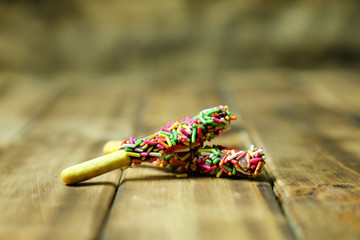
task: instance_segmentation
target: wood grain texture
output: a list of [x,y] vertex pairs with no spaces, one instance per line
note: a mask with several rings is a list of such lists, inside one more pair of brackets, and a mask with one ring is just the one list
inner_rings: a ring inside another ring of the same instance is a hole
[[[130,97],[131,92],[119,91],[119,88],[112,87],[113,81],[100,83],[80,82],[74,85],[52,105],[50,109],[39,117],[22,133],[22,138],[1,154],[0,167],[0,184],[2,191],[0,198],[0,239],[92,239],[96,237],[107,213],[115,193],[120,174],[119,170],[97,178],[74,187],[65,186],[60,179],[60,171],[66,167],[91,158],[101,154],[101,147],[104,142],[113,135],[112,131],[118,131],[117,135],[125,134],[132,125],[132,112],[137,110],[130,106],[119,106],[118,100]],[[127,114],[120,125],[117,118],[118,114]]]
[[[194,176],[187,179],[177,179],[174,173],[149,166],[142,166],[126,171],[122,178],[107,226],[103,234],[104,239],[131,239],[237,239],[241,238],[250,239],[268,238],[275,239],[292,239],[292,234],[283,215],[276,201],[270,184],[266,178],[260,178],[258,182],[244,179],[218,179],[210,177],[198,177]],[[151,93],[154,94],[144,104],[140,122],[144,129],[140,134],[144,136],[153,133],[168,121],[184,118],[188,113],[191,117],[203,109],[221,104],[222,99],[218,98],[215,87],[206,80],[188,78],[181,80],[181,84],[176,85],[176,92],[173,85],[168,85],[160,89],[154,88]],[[224,144],[230,143],[239,148],[244,148],[243,143],[249,140],[242,138],[239,132],[233,131],[233,135],[220,137],[215,141]],[[171,101],[177,96],[182,96],[183,101]],[[152,128],[152,132],[145,131]],[[236,120],[232,125],[237,125]]]
[[65,91],[66,81],[44,81],[38,80],[33,77],[19,74],[0,74],[0,82],[4,82],[0,86],[0,111],[2,116],[0,119],[0,148],[10,144],[20,138],[23,130],[27,126],[38,116],[46,112],[61,94]]
[[[359,237],[360,233],[357,226],[360,222],[359,156],[357,147],[360,143],[359,125],[346,115],[337,112],[337,108],[325,107],[314,100],[319,91],[314,91],[316,82],[304,79],[302,74],[278,72],[253,72],[248,75],[228,75],[228,82],[224,85],[226,94],[230,94],[234,102],[243,102],[237,106],[241,111],[252,135],[257,143],[262,143],[269,154],[268,169],[274,179],[274,185],[277,195],[297,237],[301,239],[355,239]],[[324,84],[324,89],[331,91],[335,101],[346,93],[328,89]],[[353,84],[354,91],[359,91],[357,84]],[[336,81],[340,84],[340,78]],[[343,102],[337,102],[339,106]],[[322,84],[316,87],[321,88]]]
[[[270,71],[247,71],[212,74],[186,74],[173,77],[163,73],[151,74],[135,73],[109,76],[61,75],[48,81],[23,75],[12,81],[7,77],[0,81],[0,135],[2,140],[0,147],[0,239],[187,239],[358,239],[360,219],[360,157],[359,103],[357,95],[359,91],[358,72],[328,70],[313,71],[274,70]],[[196,115],[200,110],[220,104],[229,105],[230,109],[239,119],[232,124],[232,130],[210,143],[229,145],[239,148],[248,148],[251,143],[263,146],[268,157],[264,175],[254,180],[242,179],[214,178],[195,175],[185,179],[177,179],[174,173],[146,164],[123,172],[117,170],[75,186],[65,186],[60,179],[60,172],[64,168],[101,155],[103,144],[112,139],[124,139],[130,136],[143,137],[156,131],[168,121]]]

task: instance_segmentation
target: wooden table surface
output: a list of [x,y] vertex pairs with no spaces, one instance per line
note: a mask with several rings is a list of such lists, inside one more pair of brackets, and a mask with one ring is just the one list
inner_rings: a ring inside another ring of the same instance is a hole
[[[215,76],[208,74],[159,75],[142,73],[116,74],[109,76],[93,76],[64,74],[50,77],[19,74],[0,74],[0,239],[251,239],[360,239],[360,80],[358,72],[342,70],[314,70],[300,71],[281,69],[275,70],[224,72]],[[102,154],[102,145],[109,139],[124,139],[130,136],[146,136],[155,132],[168,121],[196,115],[201,109],[226,104],[238,119],[232,123],[232,130],[218,138],[215,143],[247,149],[251,144],[262,145],[267,155],[265,173],[255,180],[203,177],[177,178],[172,172],[146,165],[123,171],[117,170],[75,186],[65,186],[59,176],[62,169]]]

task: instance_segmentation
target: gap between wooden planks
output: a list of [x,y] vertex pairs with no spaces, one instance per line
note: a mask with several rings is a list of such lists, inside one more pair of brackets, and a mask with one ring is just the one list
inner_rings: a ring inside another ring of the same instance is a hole
[[[126,170],[123,176],[107,223],[101,234],[101,238],[106,239],[215,239],[221,238],[232,239],[244,238],[249,239],[269,238],[274,239],[292,239],[292,234],[274,196],[271,186],[267,179],[263,178],[258,181],[240,179],[234,180],[224,178],[218,179],[207,177],[191,177],[187,179],[177,179],[174,174],[148,165]],[[187,79],[182,78],[181,83],[175,86],[162,83],[158,80],[165,87],[159,88],[154,87],[150,96],[144,100],[139,123],[142,127],[143,131],[136,132],[141,136],[149,135],[171,120],[181,119],[187,115],[195,115],[202,109],[225,103],[219,98],[213,85],[205,80],[197,78]],[[229,144],[239,147],[249,147],[249,140],[245,146],[240,130],[241,122],[234,121],[234,129],[227,139],[226,134],[215,142],[223,144]],[[181,101],[173,101],[177,96],[181,96]]]
[[[356,239],[360,237],[360,232],[358,227],[360,220],[359,156],[358,152],[360,141],[359,123],[349,116],[355,112],[347,111],[348,107],[340,108],[336,107],[345,104],[341,99],[350,99],[347,94],[359,92],[359,84],[353,79],[342,81],[344,76],[332,71],[314,75],[324,80],[317,82],[311,72],[307,74],[300,74],[296,72],[250,72],[246,74],[235,73],[227,75],[224,82],[221,86],[226,94],[230,94],[230,101],[239,103],[237,107],[243,115],[251,134],[257,142],[263,144],[270,157],[267,164],[269,171],[275,180],[274,185],[283,208],[297,238],[302,239]],[[328,102],[324,105],[324,99],[319,105],[319,92],[314,89],[324,91],[329,91],[335,104]],[[338,84],[346,85],[345,89],[352,89],[352,91],[340,91],[345,87],[334,87]],[[332,76],[332,85],[327,85],[326,78]],[[358,102],[350,101],[358,106]],[[346,77],[355,77],[351,74]],[[359,114],[356,107],[354,111]]]

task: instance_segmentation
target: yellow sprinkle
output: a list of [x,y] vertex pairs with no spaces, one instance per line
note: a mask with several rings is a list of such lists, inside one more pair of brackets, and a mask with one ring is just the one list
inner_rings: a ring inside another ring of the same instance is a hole
[[218,179],[221,175],[223,171],[221,168],[218,173],[217,172],[216,176]]
[[175,122],[172,126],[167,129],[171,130],[174,129],[179,123],[180,122]]
[[184,174],[177,174],[176,177],[179,178],[184,178],[188,177],[188,174],[186,173],[182,173]]
[[185,125],[181,127],[184,127],[182,128],[190,129],[190,126]]
[[141,155],[138,153],[130,152],[126,152],[126,155],[129,156],[140,158]]
[[184,156],[179,159],[182,161],[184,161],[191,156],[191,153],[190,152],[184,155]]
[[159,136],[164,138],[168,137],[168,136],[162,133],[159,133]]
[[198,149],[200,150],[196,150],[199,152],[211,152],[211,149]]
[[162,168],[164,168],[164,164],[162,164],[158,165]]
[[187,162],[185,165],[185,169],[188,169],[190,165],[190,163],[192,162],[188,161]]
[[158,152],[162,154],[166,152],[164,150],[160,150],[160,151]]
[[167,136],[165,137],[167,144],[168,142],[169,147],[172,147],[172,144],[169,137]]
[[183,169],[184,165],[180,165],[177,169],[179,171],[181,171]]
[[225,119],[228,120],[230,119],[229,116],[225,116]]
[[224,109],[229,110],[229,107],[227,105],[223,107],[226,108]]
[[186,141],[182,143],[185,144],[183,145],[189,146],[189,143]]
[[147,151],[147,153],[151,152],[153,150],[154,146],[151,146]]

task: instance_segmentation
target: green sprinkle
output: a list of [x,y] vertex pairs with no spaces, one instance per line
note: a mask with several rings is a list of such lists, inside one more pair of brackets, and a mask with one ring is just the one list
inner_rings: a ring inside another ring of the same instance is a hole
[[220,160],[218,159],[220,158],[215,158],[217,159],[214,159],[212,163],[216,165]]
[[171,159],[174,155],[169,155],[164,158],[166,161],[167,161]]
[[206,121],[205,120],[203,117],[199,116],[200,121],[205,124]]
[[233,167],[232,172],[233,175],[236,175],[236,169],[237,168]]
[[205,161],[205,162],[209,164],[212,164],[212,161],[208,159]]
[[213,124],[214,122],[212,119],[211,120],[207,120],[206,119],[205,124]]
[[227,110],[226,109],[226,114],[230,116],[231,114],[231,112]]
[[132,152],[134,150],[131,148],[126,148],[125,151],[128,152]]
[[159,132],[165,135],[170,136],[172,134],[170,133],[165,131],[161,131]]
[[214,113],[218,112],[222,109],[218,108],[220,109],[213,109],[207,112],[206,115],[210,115]]
[[192,143],[195,143],[196,137],[196,129],[193,129],[191,139]]
[[141,139],[137,140],[135,143],[135,147],[137,147],[144,141]]
[[232,169],[226,165],[224,163],[223,167],[230,172],[232,171]]
[[169,168],[173,167],[177,167],[177,165],[172,164],[168,164],[167,167],[171,167]]
[[179,138],[178,137],[177,133],[175,129],[172,130],[174,138],[175,139]]
[[173,146],[177,145],[176,144],[176,143],[172,137],[170,140]]
[[211,149],[211,153],[212,152],[217,156],[221,155],[219,153],[219,152],[214,149]]

